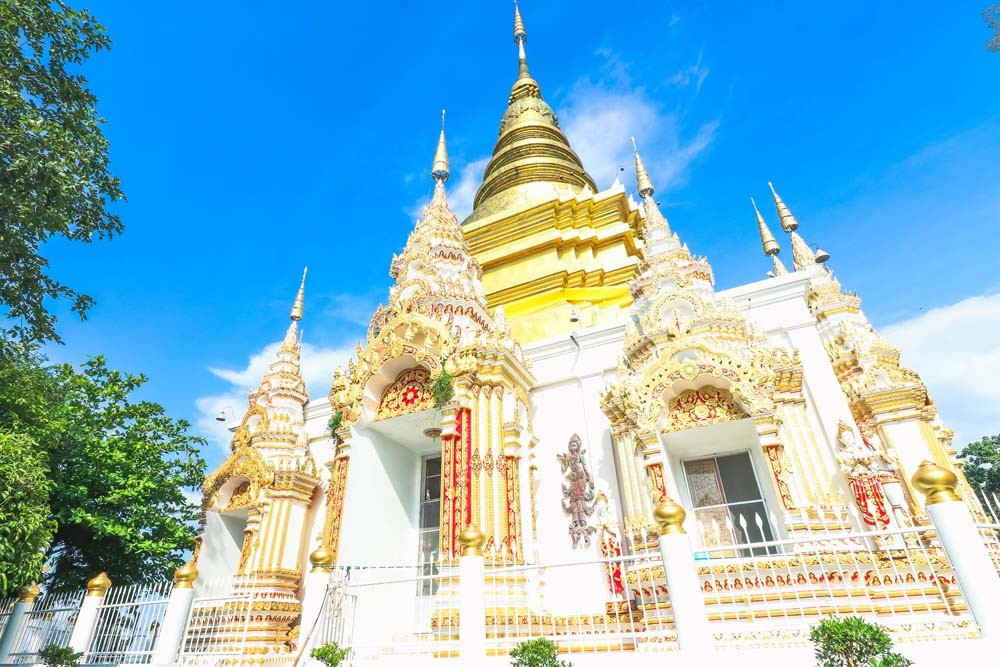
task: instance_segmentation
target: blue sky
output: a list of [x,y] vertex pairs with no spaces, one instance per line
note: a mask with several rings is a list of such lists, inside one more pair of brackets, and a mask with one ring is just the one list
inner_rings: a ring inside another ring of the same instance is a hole
[[[271,343],[280,339],[303,264],[310,267],[304,327],[313,396],[325,394],[331,367],[353,349],[374,306],[386,297],[389,257],[403,246],[420,205],[431,193],[429,170],[441,107],[447,108],[453,206],[466,213],[494,141],[516,67],[509,2],[363,3],[178,2],[148,3],[93,0],[86,4],[109,29],[115,47],[89,61],[86,71],[106,119],[114,167],[130,200],[119,208],[127,230],[116,240],[81,247],[57,242],[45,248],[57,277],[98,300],[87,323],[61,309],[65,346],[49,350],[52,359],[75,361],[103,352],[114,366],[150,375],[146,395],[218,438],[212,417],[219,404],[243,411],[246,389],[259,381]],[[628,136],[635,134],[669,219],[694,252],[709,256],[720,289],[763,277],[766,268],[748,198],[754,195],[777,231],[766,182],[774,183],[801,223],[802,234],[831,253],[831,264],[846,288],[858,291],[873,322],[925,352],[903,357],[927,378],[944,414],[967,440],[1000,420],[1000,346],[982,332],[1000,325],[996,255],[1000,208],[1000,56],[982,48],[989,36],[977,3],[757,3],[547,2],[524,0],[529,64],[585,165],[603,188],[623,164],[625,186],[635,189]],[[988,405],[967,409],[980,393],[954,377],[961,365],[993,383]],[[214,443],[208,454],[215,463],[224,451]]]

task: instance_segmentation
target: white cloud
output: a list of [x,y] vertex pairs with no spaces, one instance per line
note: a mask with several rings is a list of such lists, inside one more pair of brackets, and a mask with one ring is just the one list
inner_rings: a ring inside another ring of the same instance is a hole
[[[198,431],[211,442],[228,452],[231,434],[226,427],[228,420],[241,418],[248,405],[247,394],[258,386],[270,363],[274,360],[280,342],[274,342],[250,356],[246,366],[241,369],[208,368],[212,374],[230,383],[230,387],[220,393],[197,398],[195,402],[197,413],[195,424]],[[355,351],[353,347],[348,346],[329,348],[302,343],[301,369],[310,397],[314,399],[326,395],[335,369],[345,364]],[[216,416],[225,410],[227,422],[216,421]]]
[[[576,82],[569,92],[559,115],[565,132],[588,172],[592,175],[600,188],[608,188],[624,166],[625,184],[634,180],[632,172],[633,157],[629,136],[635,136],[645,163],[660,193],[685,183],[691,163],[712,144],[718,128],[718,121],[702,123],[691,137],[682,124],[682,111],[668,111],[642,87],[632,85],[625,66],[617,55],[605,51],[600,53],[608,59],[597,80],[586,77]],[[695,65],[674,75],[678,83],[696,81],[699,88],[708,73],[700,58]]]
[[700,50],[696,62],[690,66],[668,77],[667,82],[673,85],[684,87],[689,86],[692,82],[695,84],[696,92],[700,91],[702,85],[710,72],[709,68],[703,64],[703,55]]
[[1000,328],[1000,293],[968,298],[952,305],[933,309],[910,319],[882,328],[882,334],[902,351],[902,364],[918,372],[926,383],[946,425],[956,432],[954,443],[957,450],[985,435],[1000,433],[1000,338],[995,334]]

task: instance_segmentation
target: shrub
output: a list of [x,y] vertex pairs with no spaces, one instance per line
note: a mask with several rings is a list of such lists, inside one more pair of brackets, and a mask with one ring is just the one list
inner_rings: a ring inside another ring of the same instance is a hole
[[454,396],[453,377],[445,368],[444,364],[442,361],[440,373],[432,379],[430,390],[432,394],[435,408],[440,408],[451,400]]
[[818,667],[907,667],[913,663],[910,659],[892,651],[892,640],[881,627],[856,617],[848,617],[840,619],[831,618],[823,620],[811,629],[810,640],[814,645],[814,653]]
[[335,642],[329,642],[312,650],[310,655],[327,667],[338,667],[346,658],[350,651],[350,647],[341,647]]
[[47,667],[79,667],[83,653],[77,652],[69,647],[61,647],[55,644],[50,644],[40,650],[38,654],[43,664]]
[[336,431],[341,428],[343,421],[343,412],[339,411],[332,415],[327,424],[328,433],[335,443],[339,443],[339,437]]
[[572,663],[558,659],[558,650],[555,643],[545,638],[539,638],[522,642],[509,653],[512,660],[512,667],[572,667]]

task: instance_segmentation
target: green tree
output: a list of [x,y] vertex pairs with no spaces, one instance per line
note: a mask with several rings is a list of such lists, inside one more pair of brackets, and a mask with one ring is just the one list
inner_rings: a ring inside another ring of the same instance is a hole
[[558,649],[555,643],[545,638],[538,638],[521,643],[510,652],[511,663],[512,667],[572,667],[572,663],[558,659]]
[[966,463],[963,470],[971,486],[981,493],[1000,494],[1000,434],[992,436],[985,436],[978,441],[967,445],[958,456]]
[[49,496],[51,485],[46,455],[30,437],[0,431],[0,595],[36,581],[42,568],[46,549],[53,535],[54,525],[50,515]]
[[104,121],[96,111],[96,99],[78,69],[91,54],[111,46],[105,29],[86,10],[74,10],[61,0],[3,0],[0,4],[0,61],[4,74],[0,79],[0,308],[13,323],[2,331],[2,341],[59,341],[55,316],[48,308],[47,300],[64,298],[71,302],[73,311],[84,319],[93,299],[61,283],[48,274],[48,260],[40,253],[44,243],[56,236],[83,243],[114,236],[122,230],[120,218],[109,209],[112,203],[124,198],[118,181],[109,171],[108,144],[100,128]]
[[818,667],[907,667],[913,663],[910,659],[892,651],[892,639],[878,626],[856,617],[825,619],[811,629],[810,640],[814,645],[814,654]]
[[187,500],[182,489],[198,487],[202,482],[205,464],[199,453],[204,440],[188,434],[189,423],[169,418],[161,405],[133,398],[147,378],[109,369],[102,357],[92,358],[79,371],[67,364],[47,367],[37,354],[0,356],[0,429],[30,436],[49,459],[49,504],[56,527],[45,556],[53,566],[44,582],[52,589],[78,588],[99,571],[112,572],[116,585],[164,579],[193,545],[193,523],[199,509]]
[[982,15],[989,28],[993,33],[992,38],[987,43],[985,48],[990,51],[995,52],[1000,52],[1000,4],[992,4],[982,11]]

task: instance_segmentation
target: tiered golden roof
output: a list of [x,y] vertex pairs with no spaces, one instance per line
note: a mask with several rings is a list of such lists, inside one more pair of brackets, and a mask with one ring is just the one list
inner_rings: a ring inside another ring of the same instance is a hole
[[576,195],[587,189],[596,192],[596,184],[586,171],[561,130],[556,115],[543,98],[538,84],[529,71],[524,47],[527,35],[519,10],[515,7],[514,39],[519,51],[518,76],[511,89],[507,109],[501,121],[499,136],[482,182],[474,201],[474,209],[466,223],[509,210],[513,206],[552,199],[557,196]]

